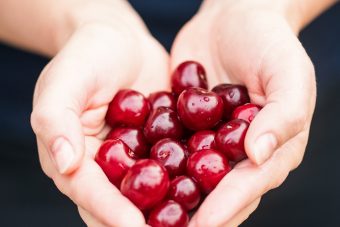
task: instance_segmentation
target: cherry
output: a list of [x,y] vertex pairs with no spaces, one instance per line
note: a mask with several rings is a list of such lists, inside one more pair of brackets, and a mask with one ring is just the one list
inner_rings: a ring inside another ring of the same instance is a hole
[[239,119],[235,119],[223,125],[218,131],[217,131],[215,139],[217,146],[219,150],[225,153],[229,160],[237,162],[242,160],[246,158],[247,156],[245,152],[244,143],[244,141],[248,127],[249,127],[249,123],[243,120]]
[[181,93],[178,99],[177,106],[178,115],[185,126],[190,129],[195,131],[207,129],[211,128],[217,124],[221,119],[223,112],[223,101],[216,93],[207,91],[207,90],[200,88],[189,88]]
[[252,121],[261,109],[261,107],[257,105],[250,103],[246,103],[248,104],[245,104],[236,108],[232,114],[232,119],[242,119],[248,122],[249,123],[253,122]]
[[140,210],[146,210],[151,208],[163,200],[167,193],[169,186],[169,178],[166,169],[159,164],[155,160],[147,159],[143,159],[137,161],[128,171],[123,179],[120,189],[123,195],[130,199]]
[[95,157],[95,160],[102,169],[108,178],[113,184],[119,188],[121,182],[126,173],[134,164],[136,162],[131,155],[132,151],[122,141],[118,139],[108,140],[103,143],[99,149]]
[[132,154],[134,158],[144,158],[148,156],[149,151],[149,147],[148,142],[147,142],[142,130],[140,128],[126,127],[118,127],[111,130],[106,139],[119,139],[123,141],[132,151],[133,154]]
[[194,179],[200,187],[202,191],[207,194],[211,192],[225,175],[231,170],[231,168],[226,157],[219,152],[212,149],[202,150],[198,152],[193,153],[188,159],[187,166],[187,171],[188,175]]
[[150,94],[148,99],[151,105],[152,109],[156,109],[159,107],[166,107],[176,110],[176,100],[174,96],[171,92],[163,91],[158,91],[160,92],[155,92]]
[[188,215],[181,205],[176,202],[172,200],[168,200],[163,203],[155,207],[151,212],[147,224],[153,227],[185,227],[187,226],[189,221],[189,217]]
[[191,210],[196,207],[199,203],[201,198],[200,192],[197,185],[196,184],[193,180],[186,176],[179,176],[174,179],[170,184],[169,193],[169,198],[179,203],[187,210]]
[[154,143],[161,139],[166,138],[181,139],[183,132],[183,127],[176,113],[172,109],[164,107],[160,107],[155,110],[153,110],[148,119],[144,127],[144,134],[149,142]]
[[200,150],[207,149],[214,149],[216,148],[215,143],[215,132],[211,130],[201,130],[203,131],[199,131],[192,135],[188,142],[188,148],[190,153],[193,153]]
[[150,158],[155,160],[162,164],[167,170],[171,178],[184,174],[186,166],[186,160],[187,160],[185,152],[185,148],[178,142],[172,139],[167,138],[159,141],[151,148],[150,157]]
[[248,93],[247,88],[241,85],[227,84],[221,84],[216,86],[211,90],[217,93],[223,99],[224,105],[224,113],[223,115],[225,120],[229,119],[230,118],[232,113],[235,108],[251,101],[250,100]]
[[173,73],[171,78],[172,90],[174,93],[178,95],[183,91],[188,88],[193,87],[198,87],[206,89],[208,88],[205,69],[204,68],[200,63],[193,61],[186,61],[179,65]]
[[144,123],[149,114],[150,110],[150,106],[148,100],[140,93],[136,91],[129,89],[125,89],[117,92],[113,99],[109,105],[108,110],[106,116],[106,122],[112,127],[119,125],[122,125],[139,127],[143,126]]

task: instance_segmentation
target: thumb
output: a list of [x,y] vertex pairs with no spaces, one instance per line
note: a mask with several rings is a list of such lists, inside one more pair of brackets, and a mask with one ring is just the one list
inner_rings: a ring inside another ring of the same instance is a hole
[[[316,89],[313,65],[301,45],[292,45],[291,48],[281,49],[277,51],[271,51],[266,61],[263,65],[262,75],[259,75],[265,95],[265,100],[264,107],[258,114],[252,122],[248,130],[245,142],[245,148],[249,158],[257,164],[261,164],[269,158],[276,149],[309,127],[314,109],[316,96]],[[253,101],[256,97],[251,97]]]
[[[39,149],[39,153],[47,151],[58,172],[62,174],[68,174],[78,167],[83,156],[84,150],[84,135],[81,124],[80,115],[81,112],[80,107],[81,106],[78,100],[73,100],[72,97],[82,97],[73,93],[78,92],[68,84],[63,83],[60,78],[54,77],[53,83],[51,83],[44,81],[44,74],[52,70],[45,70],[42,74],[37,84],[34,100],[33,109],[31,116],[31,125],[37,137],[38,142],[44,147]],[[44,157],[46,155],[40,155],[40,157]],[[42,83],[45,83],[42,89]]]

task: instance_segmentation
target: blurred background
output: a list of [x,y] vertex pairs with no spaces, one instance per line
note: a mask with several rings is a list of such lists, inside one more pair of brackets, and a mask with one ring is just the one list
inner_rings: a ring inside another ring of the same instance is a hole
[[[242,226],[246,227],[259,226],[274,226],[278,227],[295,226],[340,226],[340,157],[340,145],[339,140],[340,132],[340,4],[337,4],[307,27],[299,37],[315,65],[318,84],[318,98],[308,146],[304,160],[300,167],[292,173],[281,187],[266,194],[257,210]],[[42,57],[0,44],[0,226],[47,226],[51,227],[64,226],[85,226],[79,217],[75,206],[55,188],[52,181],[47,178],[41,171],[37,155],[35,139],[29,123],[33,90],[35,82],[40,72],[48,60]],[[130,1],[143,18],[153,33],[168,50],[178,30],[198,9],[200,1],[196,0],[184,1],[180,0],[164,1],[155,0],[141,1]]]

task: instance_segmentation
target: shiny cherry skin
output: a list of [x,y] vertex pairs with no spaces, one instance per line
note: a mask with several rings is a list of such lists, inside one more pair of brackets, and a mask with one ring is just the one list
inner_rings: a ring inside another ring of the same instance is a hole
[[163,91],[159,91],[157,92],[151,93],[148,98],[149,101],[151,105],[152,109],[156,109],[159,107],[166,107],[176,110],[176,105],[177,101],[175,97],[171,92]]
[[166,138],[171,138],[179,140],[183,134],[183,127],[175,111],[169,108],[164,107],[160,107],[155,110],[153,110],[148,119],[144,127],[144,134],[146,138],[150,143],[154,144],[161,139]]
[[171,78],[172,90],[176,95],[180,95],[181,92],[188,88],[193,87],[198,87],[206,89],[208,88],[205,69],[204,68],[200,63],[193,61],[186,61],[181,64],[177,67],[173,73]]
[[209,129],[213,127],[221,120],[223,112],[223,100],[216,93],[207,91],[207,90],[200,88],[189,88],[181,93],[178,99],[177,106],[178,115],[185,126],[189,129],[196,131],[202,130]]
[[132,151],[132,153],[133,157],[137,159],[140,158],[144,158],[148,157],[149,151],[149,145],[144,135],[142,130],[140,128],[128,127],[118,127],[111,130],[106,139],[119,139],[123,141]]
[[230,161],[239,162],[247,157],[244,146],[244,142],[245,138],[249,125],[249,123],[241,119],[235,119],[230,121],[224,125],[217,131],[215,139],[218,149],[226,155]]
[[217,151],[212,149],[202,150],[198,152],[193,153],[188,159],[187,166],[187,174],[195,180],[199,186],[202,192],[209,194],[216,186],[220,181],[231,169],[227,159],[224,155]]
[[153,227],[188,227],[189,217],[184,208],[178,203],[172,200],[167,200],[154,208],[151,212],[147,224]]
[[140,93],[134,90],[129,89],[125,89],[117,92],[113,99],[109,105],[108,110],[106,116],[106,122],[112,127],[121,125],[139,127],[143,126],[149,114],[150,110],[150,105],[147,99]]
[[199,204],[201,197],[200,191],[198,187],[194,181],[190,178],[186,176],[180,176],[175,178],[175,179],[171,181],[169,190],[168,194],[169,198],[181,204],[188,211],[193,209]]
[[253,122],[252,121],[261,109],[261,107],[257,105],[250,103],[248,103],[238,107],[233,111],[232,115],[232,119],[242,119],[248,122],[249,123]]
[[203,131],[199,131],[192,135],[188,142],[188,149],[190,153],[193,153],[200,150],[209,149],[214,149],[216,148],[215,143],[215,132],[211,130],[201,130]]
[[225,120],[229,120],[231,116],[231,115],[235,108],[244,104],[250,102],[250,100],[247,89],[245,86],[232,84],[221,84],[216,86],[211,90],[213,91],[219,95],[223,99],[224,105],[224,112],[223,117]]
[[163,165],[167,170],[169,174],[170,178],[184,174],[186,169],[186,162],[187,160],[185,147],[178,142],[172,139],[166,138],[159,141],[151,148],[150,157],[152,159],[157,161]]
[[131,156],[132,151],[122,141],[118,139],[108,140],[103,143],[99,149],[95,157],[95,160],[102,169],[108,178],[115,186],[119,188],[122,180],[129,169],[135,164],[136,160]]
[[158,163],[157,161],[149,159],[143,159],[137,161],[129,170],[126,174],[122,181],[120,189],[122,194],[132,201],[139,209],[143,211],[151,208],[161,202],[166,195],[170,184],[168,174],[165,168]]

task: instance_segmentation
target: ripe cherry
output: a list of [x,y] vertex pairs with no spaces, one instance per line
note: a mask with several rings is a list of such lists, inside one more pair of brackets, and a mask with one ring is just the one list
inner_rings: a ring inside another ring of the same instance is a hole
[[208,88],[205,69],[204,68],[200,63],[193,61],[186,61],[179,65],[173,73],[171,78],[172,90],[174,93],[178,95],[183,91],[188,88],[193,87],[198,87],[206,89]]
[[148,156],[149,152],[149,146],[143,133],[141,129],[140,128],[128,127],[117,127],[119,128],[115,128],[108,134],[107,139],[119,139],[123,141],[132,151],[132,154],[134,158],[144,158]]
[[108,178],[113,184],[119,188],[121,182],[126,173],[134,164],[136,162],[131,155],[132,151],[122,141],[118,139],[108,140],[103,143],[99,149],[95,157],[95,160],[102,169]]
[[203,131],[199,131],[192,135],[188,142],[188,148],[190,153],[193,153],[200,150],[209,149],[214,149],[216,148],[215,143],[215,132],[211,130],[201,130]]
[[196,184],[193,180],[186,176],[179,176],[174,179],[170,184],[169,192],[168,194],[170,199],[171,199],[181,204],[188,211],[193,209],[199,204],[201,197],[201,195],[197,185]]
[[232,113],[235,108],[251,101],[250,100],[248,93],[247,88],[241,85],[227,84],[221,84],[216,86],[211,90],[217,93],[223,100],[224,104],[224,113],[223,115],[225,120],[231,119],[230,118]]
[[160,107],[155,110],[153,110],[148,119],[144,127],[144,134],[147,139],[150,143],[155,143],[159,140],[165,138],[181,139],[183,132],[183,127],[176,113],[171,108]]
[[178,115],[185,126],[190,129],[196,131],[200,130],[209,129],[216,125],[221,119],[223,112],[223,101],[216,93],[207,91],[207,90],[200,88],[189,88],[181,93],[178,99],[177,106]]
[[252,121],[261,109],[261,107],[257,105],[250,103],[246,103],[248,104],[245,104],[236,108],[232,114],[232,119],[241,119],[246,121],[249,123],[253,122]]
[[120,189],[123,195],[130,199],[141,211],[146,210],[151,208],[163,200],[167,193],[169,186],[169,179],[168,174],[165,168],[160,165],[157,161],[149,159],[145,159],[141,160],[138,160],[129,170],[126,174],[121,184]]
[[211,192],[225,175],[231,170],[231,168],[226,157],[219,152],[212,149],[202,150],[198,152],[193,153],[189,158],[187,164],[187,174],[195,180],[200,187],[202,191],[207,194]]
[[244,140],[250,123],[240,119],[236,119],[229,122],[224,125],[217,131],[215,139],[218,149],[222,152],[227,156],[229,160],[237,162],[242,160],[246,158],[247,156],[245,152],[244,144]]
[[185,173],[186,165],[186,161],[187,161],[185,148],[178,142],[172,139],[167,138],[159,141],[151,148],[150,157],[152,159],[157,161],[163,165],[167,170],[171,178],[181,175]]
[[168,200],[163,203],[155,207],[150,214],[147,224],[153,227],[185,227],[187,226],[189,221],[189,217],[188,215],[181,205],[176,202],[172,200]]
[[150,110],[150,106],[148,100],[140,93],[136,91],[129,89],[125,89],[117,92],[113,99],[109,105],[108,110],[106,116],[106,122],[112,127],[120,125],[140,127],[143,126],[149,114]]
[[158,91],[160,92],[155,92],[150,94],[148,99],[151,105],[152,109],[156,109],[159,107],[166,107],[176,110],[176,105],[177,101],[173,94],[171,92],[163,91]]

